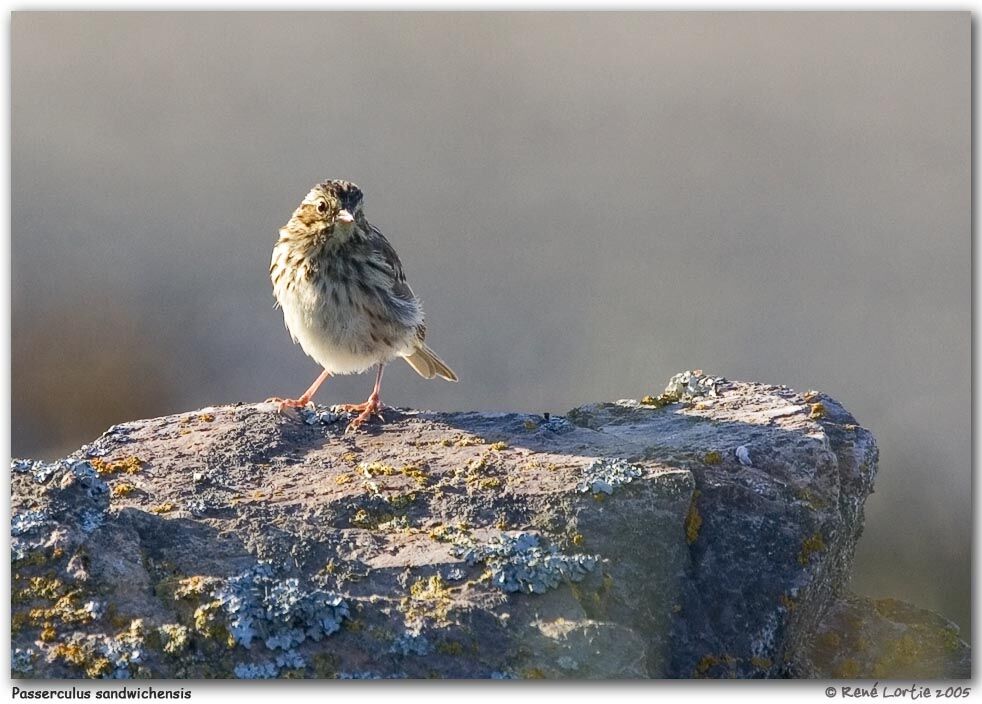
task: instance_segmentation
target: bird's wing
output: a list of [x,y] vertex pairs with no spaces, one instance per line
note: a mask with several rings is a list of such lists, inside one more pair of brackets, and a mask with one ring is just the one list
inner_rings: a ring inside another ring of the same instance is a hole
[[422,321],[422,312],[420,304],[408,283],[400,260],[395,250],[379,229],[370,224],[371,238],[373,248],[382,255],[382,259],[390,270],[393,281],[391,291],[395,299],[418,311],[420,329],[424,329]]

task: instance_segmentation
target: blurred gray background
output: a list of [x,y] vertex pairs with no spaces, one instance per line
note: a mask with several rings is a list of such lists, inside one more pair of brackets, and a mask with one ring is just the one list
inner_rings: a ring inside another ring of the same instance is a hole
[[[266,274],[275,233],[314,183],[333,176],[354,180],[366,191],[366,214],[395,244],[428,315],[429,341],[462,377],[460,385],[423,381],[401,362],[387,373],[383,399],[393,405],[562,412],[581,403],[660,392],[671,373],[696,367],[727,376],[824,390],[840,400],[878,437],[882,461],[852,586],[863,594],[905,598],[970,626],[970,17],[968,13],[326,14],[82,13],[14,13],[12,21],[12,445],[14,455],[54,458],[93,438],[112,423],[228,402],[302,393],[319,371],[288,338]],[[321,402],[363,401],[373,380],[367,375],[330,381],[318,395]]]

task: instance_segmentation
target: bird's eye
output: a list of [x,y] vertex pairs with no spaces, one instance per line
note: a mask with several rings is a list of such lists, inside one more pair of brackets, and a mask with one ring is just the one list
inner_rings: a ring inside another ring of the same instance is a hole
[[319,201],[317,205],[317,211],[322,214],[326,213],[328,208],[326,202],[322,201]]

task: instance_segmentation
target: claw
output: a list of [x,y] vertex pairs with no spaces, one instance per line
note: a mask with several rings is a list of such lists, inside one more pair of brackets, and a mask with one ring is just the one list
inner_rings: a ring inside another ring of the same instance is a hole
[[351,420],[346,428],[345,433],[355,432],[357,430],[374,416],[384,423],[384,417],[380,414],[383,407],[378,398],[374,396],[369,398],[366,402],[359,404],[341,404],[339,407],[343,410],[350,413],[359,412],[358,416]]
[[308,401],[302,398],[298,399],[284,399],[278,397],[274,397],[266,399],[266,403],[278,403],[278,412],[281,413],[285,412],[288,408],[302,408],[308,405]]

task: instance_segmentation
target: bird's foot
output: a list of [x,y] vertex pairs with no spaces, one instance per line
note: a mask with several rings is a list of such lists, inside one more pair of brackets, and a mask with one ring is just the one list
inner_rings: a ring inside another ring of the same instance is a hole
[[366,402],[359,404],[340,404],[336,407],[348,413],[359,413],[356,417],[350,421],[345,431],[346,433],[355,431],[366,422],[370,420],[373,416],[377,416],[379,420],[385,421],[381,414],[383,407],[378,396],[372,395]]
[[291,408],[304,408],[309,402],[309,398],[302,397],[298,399],[284,399],[277,397],[274,397],[266,399],[265,403],[274,403],[278,404],[278,412],[282,413]]

